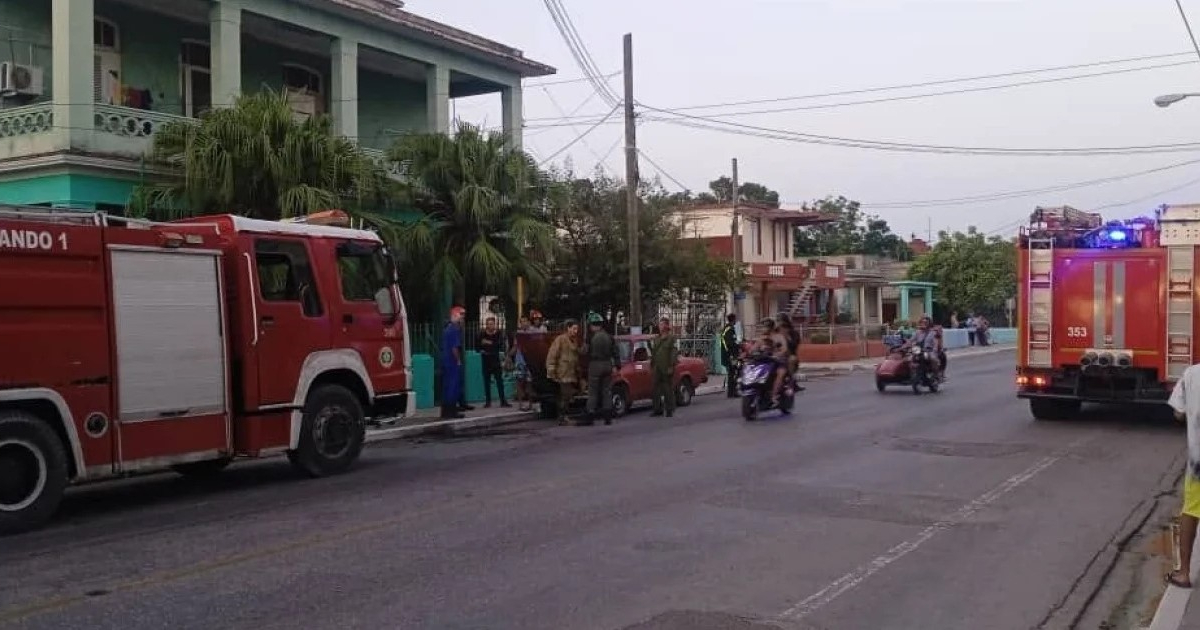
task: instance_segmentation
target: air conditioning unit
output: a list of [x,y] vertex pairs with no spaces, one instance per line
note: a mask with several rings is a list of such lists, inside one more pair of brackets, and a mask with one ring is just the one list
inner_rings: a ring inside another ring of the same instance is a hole
[[0,95],[10,96],[15,95],[42,96],[44,91],[44,71],[42,67],[18,64],[11,62],[2,62],[0,66]]

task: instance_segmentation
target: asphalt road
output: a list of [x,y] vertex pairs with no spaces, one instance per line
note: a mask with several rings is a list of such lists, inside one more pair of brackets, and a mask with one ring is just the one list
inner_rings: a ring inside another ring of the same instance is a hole
[[741,422],[734,401],[707,395],[669,421],[638,412],[610,427],[550,427],[532,422],[476,437],[378,444],[369,449],[355,473],[317,481],[297,481],[283,461],[231,468],[216,482],[200,483],[167,475],[75,490],[54,527],[0,541],[0,628],[342,629],[347,628],[689,630],[789,628],[1018,629],[1037,627],[1061,606],[1137,505],[1174,474],[1184,445],[1183,431],[1168,419],[1134,411],[1097,414],[1067,423],[1036,423],[1012,393],[1012,353],[957,359],[944,393],[917,397],[902,389],[877,394],[866,372],[813,381],[792,418]]

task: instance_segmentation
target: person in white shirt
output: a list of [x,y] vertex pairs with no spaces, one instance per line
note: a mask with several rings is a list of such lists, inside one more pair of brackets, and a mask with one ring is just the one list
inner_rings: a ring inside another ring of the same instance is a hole
[[1165,576],[1166,583],[1182,588],[1192,588],[1190,571],[1193,548],[1200,519],[1200,363],[1187,368],[1176,383],[1168,402],[1177,419],[1186,422],[1186,430],[1188,455],[1183,487],[1183,502],[1180,519],[1179,538],[1179,549],[1180,567]]

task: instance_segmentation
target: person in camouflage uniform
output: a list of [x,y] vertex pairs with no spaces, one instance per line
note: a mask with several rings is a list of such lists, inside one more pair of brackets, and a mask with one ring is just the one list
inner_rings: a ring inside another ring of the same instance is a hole
[[611,425],[614,413],[612,392],[613,376],[621,363],[616,342],[604,328],[604,320],[598,313],[591,313],[587,320],[593,336],[585,347],[588,360],[587,369],[587,386],[588,390],[587,405],[588,421],[594,421],[598,413],[606,425]]
[[580,358],[579,339],[580,326],[575,320],[568,320],[565,324],[565,331],[552,342],[547,355],[546,364],[546,377],[559,385],[558,416],[561,424],[568,424],[567,411],[577,392],[579,381],[579,362]]
[[678,362],[678,342],[672,330],[670,320],[666,318],[662,318],[659,325],[658,337],[651,344],[651,366],[653,381],[653,416],[660,416],[673,417],[676,405],[676,394],[674,390],[674,379],[675,369]]

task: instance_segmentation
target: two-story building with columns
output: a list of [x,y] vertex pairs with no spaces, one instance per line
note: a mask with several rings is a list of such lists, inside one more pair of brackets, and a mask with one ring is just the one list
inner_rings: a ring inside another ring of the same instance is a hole
[[337,131],[379,157],[400,133],[412,131],[450,131],[452,98],[498,93],[502,103],[502,126],[519,144],[522,130],[522,78],[554,74],[554,69],[526,58],[521,51],[404,11],[400,0],[0,0],[0,203],[49,205],[121,211],[136,184],[157,174],[143,159],[158,128],[169,121],[199,117],[206,109],[230,105],[239,94],[267,88],[286,92],[297,117],[330,113]]

